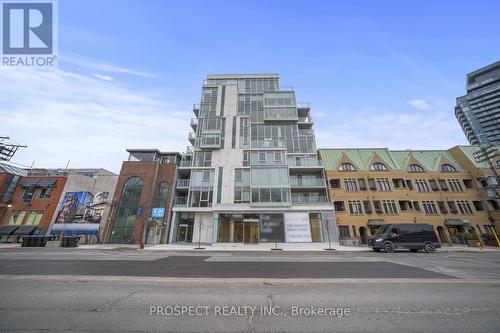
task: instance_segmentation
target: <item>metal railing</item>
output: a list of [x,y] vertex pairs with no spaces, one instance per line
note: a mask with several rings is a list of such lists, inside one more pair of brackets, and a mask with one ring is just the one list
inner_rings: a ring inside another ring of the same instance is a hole
[[174,206],[187,206],[187,196],[179,196],[175,198],[174,202]]
[[178,179],[177,182],[177,188],[187,188],[189,187],[190,179]]
[[308,102],[296,102],[296,104],[297,108],[304,109],[310,109],[310,103]]

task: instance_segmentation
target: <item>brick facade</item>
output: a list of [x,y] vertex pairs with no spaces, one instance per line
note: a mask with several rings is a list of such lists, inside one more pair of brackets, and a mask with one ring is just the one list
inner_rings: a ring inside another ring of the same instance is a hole
[[[132,177],[138,177],[142,179],[143,185],[140,201],[140,205],[142,208],[142,212],[141,216],[137,216],[133,231],[131,242],[136,243],[140,243],[144,227],[145,221],[146,223],[156,197],[156,193],[159,183],[163,182],[167,182],[169,186],[167,201],[165,204],[165,216],[163,222],[165,225],[168,221],[168,213],[171,209],[171,203],[174,190],[174,184],[176,172],[176,164],[160,164],[159,161],[125,161],[122,165],[114,194],[113,203],[113,209],[111,215],[111,222],[106,231],[105,242],[110,242],[113,229],[116,219],[119,205],[125,183]],[[166,239],[165,235],[162,235],[162,240]],[[166,227],[163,232],[169,229]]]

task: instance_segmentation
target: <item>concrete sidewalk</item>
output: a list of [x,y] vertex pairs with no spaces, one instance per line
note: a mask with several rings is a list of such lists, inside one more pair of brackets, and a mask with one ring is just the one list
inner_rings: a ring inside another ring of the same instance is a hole
[[[272,250],[276,247],[274,243],[247,244],[239,244],[219,243],[210,245],[208,244],[201,244],[202,249],[195,249],[199,246],[196,242],[189,244],[170,244],[146,245],[144,251],[179,251],[210,252],[214,251],[221,252],[313,252],[327,252],[328,244],[322,243],[278,243],[277,248],[282,250]],[[139,250],[139,245],[135,244],[91,244],[87,245],[81,245],[77,248],[70,248],[70,250]],[[476,247],[469,247],[461,245],[447,246],[446,245],[436,251],[441,252],[500,252],[500,248],[496,247],[485,247],[483,251]],[[366,246],[353,247],[347,246],[332,245],[333,252],[369,252],[372,250]],[[21,244],[3,243],[0,246],[0,250],[21,248]],[[25,248],[28,249],[45,249],[43,248]]]

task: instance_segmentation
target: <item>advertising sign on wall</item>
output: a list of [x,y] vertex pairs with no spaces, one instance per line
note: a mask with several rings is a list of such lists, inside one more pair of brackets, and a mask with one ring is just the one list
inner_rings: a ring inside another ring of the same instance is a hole
[[283,214],[260,214],[260,231],[259,229],[260,237],[260,242],[285,242],[285,238],[284,221]]
[[312,242],[310,222],[308,213],[285,213],[285,228],[286,242]]
[[89,192],[81,191],[79,192],[67,192],[65,195],[58,212],[55,222],[51,231],[52,234],[58,234],[62,232],[65,234],[82,235],[98,235],[100,225],[104,211],[105,205],[110,192],[98,192],[95,196]]

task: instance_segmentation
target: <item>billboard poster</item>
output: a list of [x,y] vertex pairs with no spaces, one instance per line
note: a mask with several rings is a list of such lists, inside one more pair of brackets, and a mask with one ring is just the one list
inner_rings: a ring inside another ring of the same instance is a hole
[[91,192],[81,191],[79,192],[66,192],[60,207],[54,224],[51,233],[56,234],[60,233],[78,235],[98,235],[100,225],[104,211],[105,206],[110,192],[99,192],[94,195]]
[[274,214],[260,214],[260,228],[259,232],[260,236],[260,242],[285,242],[284,218],[283,214],[276,213]]
[[286,242],[312,242],[311,229],[309,217],[309,213],[285,213],[285,226]]

